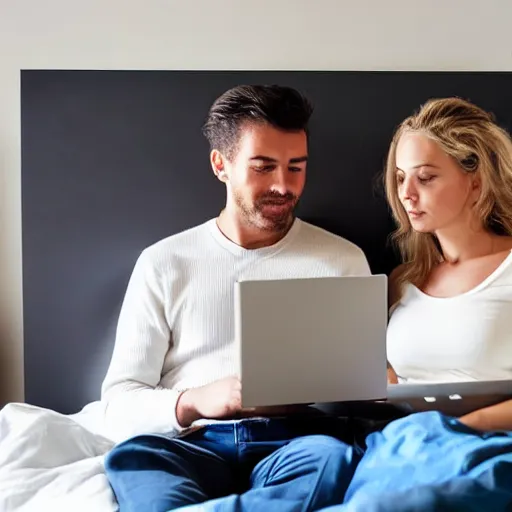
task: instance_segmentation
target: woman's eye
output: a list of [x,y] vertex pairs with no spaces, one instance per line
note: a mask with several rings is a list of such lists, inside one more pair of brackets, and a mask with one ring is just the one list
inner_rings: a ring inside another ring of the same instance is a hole
[[424,177],[420,177],[418,178],[421,183],[427,183],[432,181],[435,177],[436,176],[426,176]]

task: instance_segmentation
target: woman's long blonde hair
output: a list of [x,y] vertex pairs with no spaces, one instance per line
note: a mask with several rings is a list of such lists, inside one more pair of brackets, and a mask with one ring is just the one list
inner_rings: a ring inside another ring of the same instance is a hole
[[396,150],[399,139],[406,132],[419,132],[437,142],[446,153],[455,159],[463,172],[480,174],[482,188],[480,196],[474,207],[485,228],[490,231],[502,235],[512,235],[512,141],[510,135],[497,125],[493,115],[467,101],[458,98],[431,99],[415,113],[400,124],[393,137],[388,154],[384,179],[387,199],[398,227],[392,236],[400,252],[403,264],[394,281],[396,289],[396,301],[400,297],[404,283],[409,282],[419,287],[423,286],[433,267],[444,259],[437,239],[433,234],[416,232],[412,228],[407,215],[398,197],[396,171]]

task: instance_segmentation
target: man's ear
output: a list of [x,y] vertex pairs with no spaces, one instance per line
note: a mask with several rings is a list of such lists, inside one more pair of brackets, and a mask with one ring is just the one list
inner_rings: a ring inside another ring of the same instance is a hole
[[210,157],[212,167],[213,171],[216,176],[220,181],[224,182],[228,181],[228,178],[225,167],[225,163],[226,161],[224,156],[217,150],[212,150]]

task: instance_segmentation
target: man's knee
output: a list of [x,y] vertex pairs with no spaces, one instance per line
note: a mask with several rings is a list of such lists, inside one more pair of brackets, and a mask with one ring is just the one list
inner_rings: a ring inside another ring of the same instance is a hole
[[307,510],[325,507],[335,503],[341,503],[359,461],[359,457],[353,447],[333,437],[322,435],[311,435],[294,439],[258,464],[251,478],[252,487],[284,487],[289,486],[290,492],[295,498],[300,497],[307,506]]
[[325,435],[312,435],[297,438],[291,441],[271,457],[280,461],[279,466],[291,464],[294,466],[296,461],[300,461],[300,466],[302,471],[309,474],[317,472],[323,473],[327,468],[331,474],[344,474],[353,472],[359,461],[360,457],[351,445],[345,443],[333,437]]
[[311,435],[297,438],[291,441],[288,446],[294,449],[299,450],[304,453],[310,453],[316,456],[329,457],[342,455],[353,450],[352,446],[349,445],[333,437],[326,435]]
[[313,473],[317,473],[326,484],[330,482],[332,485],[336,485],[345,490],[350,482],[361,457],[359,453],[350,445],[330,436],[322,435],[312,435],[298,438],[289,443],[288,448],[298,456],[304,463],[303,467]]

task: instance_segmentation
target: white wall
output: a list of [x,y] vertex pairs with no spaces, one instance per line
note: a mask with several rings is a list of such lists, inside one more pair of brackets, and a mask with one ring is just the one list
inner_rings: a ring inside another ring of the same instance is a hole
[[23,381],[21,224],[19,76],[20,69],[34,68],[115,69],[312,69],[335,70],[512,70],[512,2],[508,0],[319,0],[89,0],[0,0],[0,402],[23,400]]

